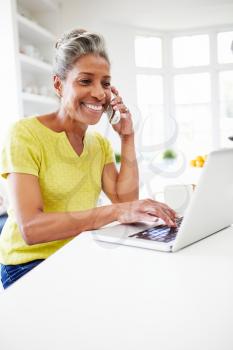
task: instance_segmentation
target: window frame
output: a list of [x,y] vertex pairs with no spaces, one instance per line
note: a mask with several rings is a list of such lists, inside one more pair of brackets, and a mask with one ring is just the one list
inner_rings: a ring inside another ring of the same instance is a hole
[[[218,33],[230,31],[233,31],[233,24],[219,26],[175,31],[160,31],[137,29],[135,32],[134,38],[137,36],[152,36],[161,38],[162,42],[162,68],[137,67],[135,62],[135,70],[136,74],[150,74],[161,75],[163,79],[164,111],[164,118],[165,140],[166,138],[166,130],[169,130],[168,124],[170,116],[175,117],[175,112],[176,106],[175,102],[174,77],[181,74],[210,73],[210,82],[211,94],[210,105],[212,129],[212,149],[218,149],[220,146],[220,102],[219,79],[219,73],[223,71],[233,70],[233,63],[218,63],[217,37]],[[173,39],[179,37],[197,35],[203,35],[209,35],[209,65],[193,66],[181,68],[175,67],[173,65]]]

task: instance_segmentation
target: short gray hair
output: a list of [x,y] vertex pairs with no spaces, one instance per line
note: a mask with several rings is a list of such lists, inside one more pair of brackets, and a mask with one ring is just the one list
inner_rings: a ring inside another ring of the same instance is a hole
[[65,80],[67,76],[68,71],[71,70],[76,61],[81,57],[85,55],[90,54],[98,55],[104,58],[110,65],[110,61],[106,51],[104,38],[100,35],[96,33],[90,32],[83,29],[75,29],[71,31],[63,34],[61,38],[56,42],[55,48],[55,52],[53,68],[54,74],[60,77],[60,79]]

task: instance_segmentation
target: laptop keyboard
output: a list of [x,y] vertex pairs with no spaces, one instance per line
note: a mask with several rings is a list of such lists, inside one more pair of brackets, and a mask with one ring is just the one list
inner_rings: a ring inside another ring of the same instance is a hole
[[177,233],[182,221],[183,217],[177,217],[176,220],[177,227],[169,227],[166,225],[160,225],[153,227],[147,229],[138,233],[127,236],[130,237],[144,239],[149,240],[166,243],[169,242],[173,241],[176,237]]

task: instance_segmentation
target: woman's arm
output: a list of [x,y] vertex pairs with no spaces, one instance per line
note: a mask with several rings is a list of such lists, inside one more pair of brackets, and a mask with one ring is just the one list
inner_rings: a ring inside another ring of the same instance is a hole
[[133,133],[129,135],[121,135],[121,162],[120,171],[117,177],[116,190],[118,198],[120,202],[124,202],[138,200],[139,196],[139,183],[138,166],[136,156],[134,141],[134,135]]
[[29,174],[12,173],[8,175],[8,181],[10,196],[10,200],[16,216],[16,220],[25,242],[29,245],[65,239],[75,236],[81,232],[92,229],[96,229],[113,221],[117,220],[117,214],[114,206],[107,206],[83,211],[62,213],[58,212],[52,213],[45,213],[43,210],[43,202],[38,179],[37,177]]
[[121,164],[119,174],[114,163],[107,164],[104,168],[102,178],[102,188],[105,193],[113,203],[117,203],[138,200],[139,193],[138,184],[138,169],[136,156],[135,152],[134,141],[134,135],[121,136]]
[[114,130],[119,134],[121,141],[121,165],[119,175],[113,163],[104,167],[102,182],[104,191],[113,202],[124,202],[137,200],[139,196],[139,181],[138,168],[135,149],[134,138],[134,132],[132,118],[130,112],[124,104],[116,89],[112,86],[112,91],[116,97],[111,102],[113,109],[120,112],[121,116],[120,122],[113,126]]
[[131,223],[141,221],[155,221],[157,217],[162,218],[169,226],[175,226],[175,212],[163,203],[159,203],[151,200],[145,200],[115,204],[78,212],[52,213],[45,213],[43,210],[43,202],[38,179],[36,176],[26,174],[14,173],[10,173],[7,178],[9,187],[10,201],[16,216],[16,220],[25,242],[30,245],[65,239],[77,236],[81,232],[99,228],[102,226],[117,220],[122,223]]

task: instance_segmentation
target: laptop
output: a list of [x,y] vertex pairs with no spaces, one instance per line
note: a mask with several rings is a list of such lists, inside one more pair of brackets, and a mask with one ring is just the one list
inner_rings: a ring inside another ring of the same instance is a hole
[[93,232],[94,237],[96,240],[118,244],[170,252],[174,252],[191,244],[205,238],[230,226],[233,222],[233,149],[221,149],[210,153],[207,162],[202,170],[202,174],[183,217],[177,217],[177,228],[171,228],[163,224],[159,223],[151,225],[141,223],[135,224],[117,224],[114,226],[105,227]]

